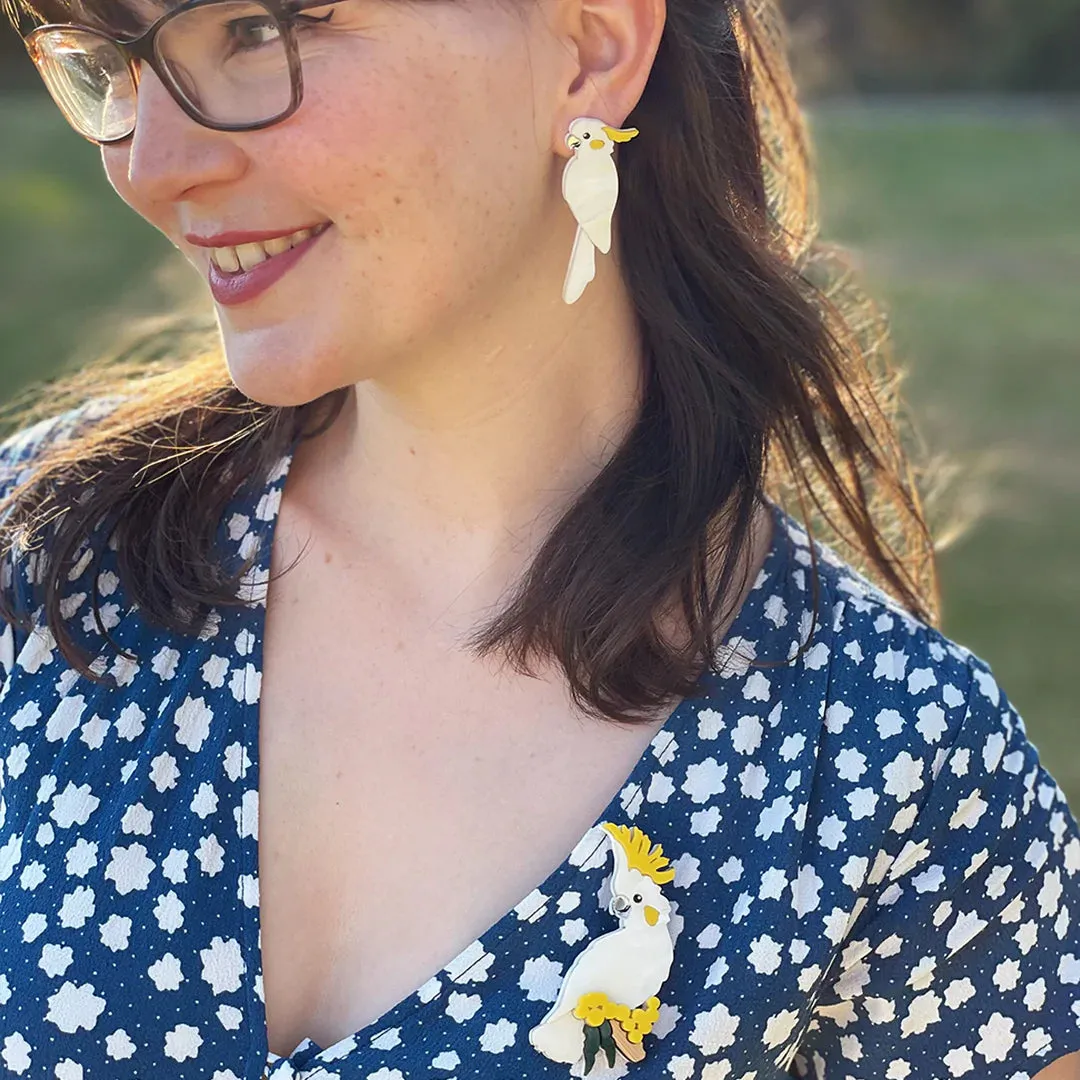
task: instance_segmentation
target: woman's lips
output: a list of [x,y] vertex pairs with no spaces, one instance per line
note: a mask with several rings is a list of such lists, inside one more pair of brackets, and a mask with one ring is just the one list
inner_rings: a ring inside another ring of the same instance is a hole
[[223,271],[210,259],[209,266],[209,286],[215,301],[224,306],[234,306],[247,302],[264,292],[296,264],[300,258],[330,230],[328,226],[285,252],[271,257],[246,271],[242,270],[234,273]]

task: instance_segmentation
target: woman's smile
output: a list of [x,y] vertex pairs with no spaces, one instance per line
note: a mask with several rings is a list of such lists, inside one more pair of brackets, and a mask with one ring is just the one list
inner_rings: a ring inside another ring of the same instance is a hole
[[[223,234],[208,239],[219,242],[212,246],[204,240],[197,241],[204,247],[209,247],[208,278],[211,293],[216,301],[225,306],[233,306],[249,301],[266,290],[287,272],[317,241],[330,227],[331,222],[324,222],[312,227],[307,227],[288,234],[258,239],[249,238],[259,234]],[[244,241],[231,244],[220,242],[230,240]]]

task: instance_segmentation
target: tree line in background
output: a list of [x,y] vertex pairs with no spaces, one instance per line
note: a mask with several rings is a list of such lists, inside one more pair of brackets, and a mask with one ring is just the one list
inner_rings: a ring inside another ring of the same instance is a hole
[[[806,93],[934,91],[1027,91],[1080,92],[1080,0],[780,0],[791,22],[793,58],[801,86]],[[0,26],[0,85],[13,86],[35,78],[17,36]]]
[[791,28],[792,51],[800,86],[812,93],[846,91],[879,92],[913,91],[936,92],[1074,92],[1080,90],[1080,0],[781,0]]

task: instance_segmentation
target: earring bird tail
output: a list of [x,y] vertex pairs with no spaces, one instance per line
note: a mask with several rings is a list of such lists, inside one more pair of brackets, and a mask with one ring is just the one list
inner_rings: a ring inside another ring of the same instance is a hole
[[577,228],[563,287],[563,299],[569,305],[579,299],[588,283],[594,279],[596,270],[595,255],[595,247],[580,224]]

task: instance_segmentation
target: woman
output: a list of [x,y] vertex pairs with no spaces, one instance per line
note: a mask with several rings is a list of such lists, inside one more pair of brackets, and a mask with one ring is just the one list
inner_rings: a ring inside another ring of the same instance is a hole
[[[1080,1037],[1080,829],[987,664],[937,631],[931,548],[874,354],[818,284],[798,115],[769,10],[693,0],[504,5],[339,0],[303,10],[267,0],[161,5],[49,0],[26,8],[29,51],[75,130],[98,143],[115,190],[190,259],[213,291],[223,351],[106,371],[48,395],[49,416],[5,442],[4,816],[0,841],[5,1066],[18,1075],[59,1077],[338,1078],[629,1076],[660,1078],[1075,1076]],[[834,518],[876,583],[803,529]],[[781,506],[785,495],[804,505],[802,525]]]

